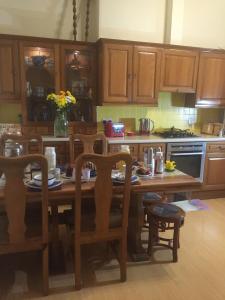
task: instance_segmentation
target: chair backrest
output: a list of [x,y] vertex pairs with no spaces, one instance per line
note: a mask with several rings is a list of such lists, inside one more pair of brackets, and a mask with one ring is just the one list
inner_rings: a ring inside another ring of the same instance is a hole
[[99,140],[102,141],[102,154],[105,155],[107,154],[107,140],[104,134],[102,133],[97,133],[99,134],[90,135],[78,134],[74,134],[70,136],[70,161],[72,164],[75,160],[76,159],[75,154],[75,142],[78,141],[82,142],[83,146],[83,153],[94,153],[94,146],[95,142]]
[[16,143],[21,146],[22,146],[22,154],[24,155],[29,154],[33,150],[29,148],[32,146],[36,146],[34,147],[38,149],[36,150],[35,148],[35,153],[39,154],[43,154],[43,143],[42,138],[40,135],[32,134],[25,134],[21,135],[11,134],[3,134],[1,138],[0,139],[0,155],[6,156],[5,155],[5,150],[6,144],[11,142]]
[[82,166],[87,162],[93,163],[96,167],[97,176],[96,178],[94,190],[95,206],[96,213],[95,220],[95,235],[96,239],[100,239],[109,233],[110,213],[112,201],[113,191],[112,175],[112,170],[116,163],[120,161],[124,161],[126,165],[125,174],[125,180],[124,184],[121,188],[122,197],[121,201],[122,207],[121,224],[120,229],[125,233],[127,229],[128,221],[128,214],[130,195],[131,173],[132,163],[132,159],[130,155],[126,153],[119,153],[114,155],[106,156],[95,154],[82,154],[77,158],[75,166],[76,170],[76,182],[75,209],[75,234],[77,238],[79,238],[81,229],[81,201],[82,197],[81,184],[81,180]]
[[[37,237],[41,244],[48,241],[48,170],[46,158],[42,155],[37,154],[35,155],[28,155],[17,157],[8,158],[0,156],[0,172],[4,173],[5,177],[5,185],[3,189],[4,201],[4,208],[8,220],[7,241],[3,243],[0,242],[0,254],[7,252],[6,248],[10,250],[10,246],[13,246],[13,252],[17,252],[16,249],[20,250],[24,247],[30,249],[29,241],[30,241],[26,234],[27,228],[26,227],[25,216],[28,194],[32,197],[31,193],[33,193],[37,199],[41,198],[42,209],[41,211],[42,227],[41,235]],[[28,164],[36,162],[40,167],[42,174],[42,189],[40,194],[31,192],[29,194],[24,183],[24,171]],[[23,252],[27,250],[23,248]]]

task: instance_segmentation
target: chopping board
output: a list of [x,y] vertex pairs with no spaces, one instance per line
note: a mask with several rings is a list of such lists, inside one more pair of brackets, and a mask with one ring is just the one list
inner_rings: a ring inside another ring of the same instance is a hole
[[134,118],[120,118],[119,121],[120,122],[124,124],[125,126],[125,132],[135,132],[136,130],[136,119]]

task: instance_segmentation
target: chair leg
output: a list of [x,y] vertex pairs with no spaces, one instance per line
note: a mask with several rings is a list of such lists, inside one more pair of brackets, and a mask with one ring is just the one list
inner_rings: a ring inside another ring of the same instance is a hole
[[178,260],[177,252],[178,248],[179,240],[179,226],[176,222],[174,225],[174,229],[173,244],[173,262],[177,262]]
[[126,280],[127,275],[126,273],[127,269],[126,271],[127,255],[127,242],[126,238],[120,241],[120,257],[119,255],[120,263],[120,278],[121,282],[127,281]]
[[80,290],[81,288],[81,255],[80,246],[81,248],[80,244],[75,244],[74,251],[75,251],[74,256],[74,260],[75,266],[74,271],[75,269],[75,288],[76,290]]
[[155,228],[154,223],[152,218],[150,218],[149,221],[149,232],[148,245],[148,249],[147,251],[149,256],[151,257],[152,255],[153,246],[154,242],[154,238]]
[[49,291],[49,255],[48,246],[46,246],[42,251],[42,267],[43,287],[43,291],[44,295],[48,295]]

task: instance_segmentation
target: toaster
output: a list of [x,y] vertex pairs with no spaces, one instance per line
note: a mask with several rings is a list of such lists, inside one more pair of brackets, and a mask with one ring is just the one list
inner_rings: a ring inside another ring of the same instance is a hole
[[123,123],[115,123],[110,120],[108,121],[104,120],[103,122],[104,128],[104,132],[106,137],[124,137],[125,133],[125,127]]

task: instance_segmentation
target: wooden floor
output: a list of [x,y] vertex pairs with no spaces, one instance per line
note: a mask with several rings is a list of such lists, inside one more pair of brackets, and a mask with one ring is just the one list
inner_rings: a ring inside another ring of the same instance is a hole
[[[52,288],[48,297],[41,297],[41,292],[35,294],[35,299],[46,299],[105,300],[181,300],[225,300],[225,199],[203,201],[209,206],[208,210],[187,213],[185,224],[181,231],[181,247],[178,254],[178,263],[172,263],[155,264],[147,263],[128,263],[128,280],[124,283],[115,283],[105,284],[98,286],[92,286],[88,284],[91,280],[87,280],[86,287],[79,291],[73,291],[73,275],[61,275],[57,276],[59,285],[70,285],[70,287],[59,289]],[[119,270],[117,265],[110,265],[95,272],[95,279],[102,280],[116,279],[119,275]],[[5,299],[16,299],[33,298],[32,293],[22,294],[18,298],[8,290],[8,296],[4,295]],[[156,259],[171,259],[170,251],[165,250],[156,252]],[[30,285],[35,286],[35,279]],[[54,280],[54,275],[50,280]],[[9,284],[13,285],[13,281]]]

